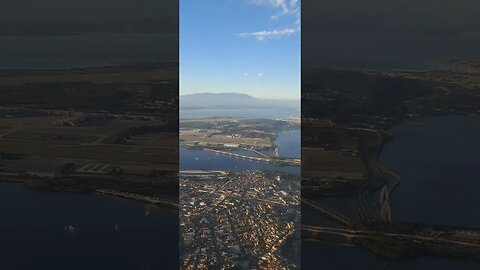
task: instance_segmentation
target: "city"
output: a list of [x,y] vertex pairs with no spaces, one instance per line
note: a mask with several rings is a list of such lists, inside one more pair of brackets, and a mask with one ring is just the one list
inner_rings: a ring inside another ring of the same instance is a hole
[[300,237],[299,223],[300,219],[300,193],[298,176],[273,172],[251,171],[245,171],[216,176],[204,176],[181,174],[180,179],[180,217],[180,224],[182,264],[183,269],[229,269],[233,268],[244,269],[260,268],[267,269],[293,269],[299,267]]
[[180,249],[182,269],[253,269],[300,269],[300,160],[300,144],[299,120],[294,118],[282,120],[264,119],[232,118],[216,118],[181,119],[180,124]]

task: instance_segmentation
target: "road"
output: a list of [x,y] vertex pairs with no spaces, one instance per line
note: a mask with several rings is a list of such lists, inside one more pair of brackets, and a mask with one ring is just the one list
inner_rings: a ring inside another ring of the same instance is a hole
[[[212,149],[206,148],[204,150],[212,152],[216,154],[219,154],[231,157],[260,162],[265,162],[269,163],[275,161],[271,159],[263,157],[255,157],[247,156],[229,152]],[[299,166],[301,163],[300,159],[284,159],[280,161],[287,163],[289,165]]]
[[302,225],[302,230],[308,231],[314,233],[327,233],[341,235],[349,237],[375,238],[380,236],[389,237],[395,237],[401,239],[409,239],[421,241],[440,242],[446,244],[461,245],[459,246],[467,247],[480,248],[480,242],[473,242],[449,239],[442,238],[438,237],[417,235],[397,233],[378,231],[357,230],[351,229],[342,228],[324,227],[318,226]]

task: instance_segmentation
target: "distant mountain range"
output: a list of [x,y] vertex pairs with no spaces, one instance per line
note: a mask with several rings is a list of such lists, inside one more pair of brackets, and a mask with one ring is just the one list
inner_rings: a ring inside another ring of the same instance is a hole
[[198,93],[196,94],[184,95],[180,96],[180,109],[186,110],[203,109],[280,109],[299,109],[300,105],[299,100],[284,100],[262,99],[255,98],[246,94],[232,93]]

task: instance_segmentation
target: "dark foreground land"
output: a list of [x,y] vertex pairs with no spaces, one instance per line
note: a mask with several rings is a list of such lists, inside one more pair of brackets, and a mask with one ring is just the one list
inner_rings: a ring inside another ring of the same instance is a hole
[[29,187],[49,190],[78,191],[113,190],[163,198],[176,201],[177,197],[178,183],[176,174],[178,167],[178,63],[159,63],[157,64],[141,64],[133,66],[120,66],[59,70],[40,70],[0,71],[0,179],[6,181],[22,181]]

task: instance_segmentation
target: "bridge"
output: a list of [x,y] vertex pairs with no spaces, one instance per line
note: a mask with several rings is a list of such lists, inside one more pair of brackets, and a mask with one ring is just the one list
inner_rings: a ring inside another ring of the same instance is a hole
[[318,204],[312,201],[302,198],[302,204],[311,208],[319,212],[324,215],[331,220],[335,222],[344,226],[352,226],[350,219],[332,210]]
[[385,184],[383,188],[381,189],[380,194],[380,198],[379,202],[380,208],[380,217],[383,222],[388,223],[392,223],[392,217],[391,210],[389,202],[390,192],[388,189],[387,185]]
[[212,152],[216,154],[219,154],[231,157],[233,157],[241,159],[254,161],[263,162],[270,162],[270,159],[265,157],[254,157],[243,155],[238,154],[224,151],[217,150],[213,149],[205,148],[206,151],[208,151]]
[[359,192],[357,196],[356,207],[357,205],[357,210],[361,219],[364,223],[369,223],[373,221],[374,221],[373,217],[371,216],[367,206],[365,200],[363,193],[364,192]]
[[301,166],[301,159],[286,159],[285,161],[291,164],[292,165]]
[[125,192],[107,189],[96,189],[95,192],[106,195],[116,197],[128,199],[150,204],[158,206],[164,206],[178,209],[178,204],[171,201],[163,200],[157,197],[152,196],[148,196],[140,194]]
[[260,152],[254,149],[243,148],[239,148],[240,150],[249,151],[254,153],[264,158],[269,158],[268,156],[263,153]]
[[395,181],[394,182],[389,189],[389,197],[391,197],[393,193],[396,188],[400,183],[401,182],[400,178],[401,177],[397,175],[387,171],[387,174],[389,174],[395,177]]
[[344,228],[339,228],[318,226],[306,225],[302,225],[302,237],[310,238],[311,237],[315,238],[319,234],[332,234],[344,236],[349,238],[353,237],[360,238],[366,238],[375,239],[379,237],[385,237],[396,238],[400,240],[404,240],[407,239],[418,242],[431,242],[437,244],[443,244],[451,246],[456,245],[462,247],[476,248],[480,249],[480,243],[472,238],[472,240],[466,239],[458,239],[435,236],[401,233],[392,232],[375,230],[359,230]]
[[247,160],[259,162],[263,162],[272,163],[276,162],[276,161],[284,163],[287,165],[294,166],[298,166],[302,163],[300,159],[273,159],[269,158],[262,154],[262,157],[255,157],[238,154],[224,151],[206,148],[204,150],[212,152],[216,154],[225,155],[225,156],[237,158]]
[[179,171],[179,175],[184,176],[204,176],[217,175],[224,176],[228,174],[226,171],[216,170],[181,170],[183,171]]

